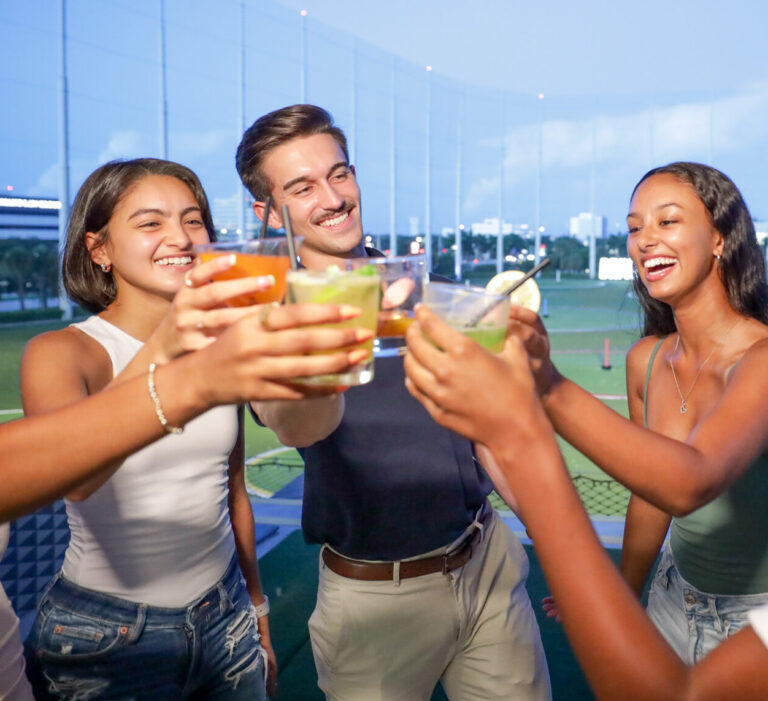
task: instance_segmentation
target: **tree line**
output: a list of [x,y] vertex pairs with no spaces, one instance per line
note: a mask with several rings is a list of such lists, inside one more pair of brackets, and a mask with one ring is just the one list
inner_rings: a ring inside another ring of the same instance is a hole
[[20,311],[26,310],[28,299],[32,297],[39,299],[40,308],[47,309],[49,298],[57,296],[59,263],[58,242],[52,240],[9,238],[0,238],[0,289],[2,296],[15,295],[18,301]]

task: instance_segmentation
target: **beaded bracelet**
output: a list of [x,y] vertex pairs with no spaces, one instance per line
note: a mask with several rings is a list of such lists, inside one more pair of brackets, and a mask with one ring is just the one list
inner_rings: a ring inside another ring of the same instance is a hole
[[173,434],[179,434],[183,432],[183,427],[174,426],[169,423],[162,409],[160,401],[156,391],[154,376],[157,365],[154,362],[149,364],[148,377],[148,388],[149,394],[153,402],[156,414],[159,421],[166,433]]

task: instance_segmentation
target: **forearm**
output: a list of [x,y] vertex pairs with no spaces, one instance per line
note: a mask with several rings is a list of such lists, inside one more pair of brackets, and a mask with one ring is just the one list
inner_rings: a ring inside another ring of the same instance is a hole
[[287,401],[272,401],[252,402],[251,407],[264,425],[274,431],[278,439],[284,445],[294,447],[305,447],[325,438],[337,428],[343,416],[345,401],[342,393],[335,396]]
[[638,598],[640,597],[662,546],[669,527],[670,517],[634,494],[630,500],[626,516],[620,569],[622,576]]
[[[114,470],[113,465],[137,450],[165,435],[148,392],[146,374],[53,411],[0,426],[0,438],[3,448],[0,464],[3,488],[0,492],[0,520],[10,520],[63,496],[106,471]],[[156,377],[157,392],[167,419],[173,425],[182,425],[209,407],[201,382],[189,379],[201,377],[193,359],[185,359],[158,369]]]
[[727,486],[723,473],[712,469],[700,451],[686,443],[672,439],[633,423],[611,409],[584,389],[566,378],[560,376],[542,400],[545,410],[557,433],[593,461],[612,477],[657,507],[673,515],[685,515],[711,500]]
[[537,440],[533,446],[527,446],[525,460],[516,457],[511,445],[507,454],[495,453],[501,469],[510,476],[528,530],[536,544],[536,549],[575,651],[598,698],[627,701],[638,699],[682,699],[686,681],[686,669],[657,633],[605,554],[566,472],[555,441]]

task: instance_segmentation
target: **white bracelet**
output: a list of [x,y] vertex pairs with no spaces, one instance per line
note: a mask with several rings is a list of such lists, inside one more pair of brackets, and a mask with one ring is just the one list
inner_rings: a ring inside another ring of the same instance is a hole
[[257,618],[260,618],[268,615],[270,610],[269,600],[268,596],[264,593],[264,601],[258,605],[254,605],[254,612]]
[[160,401],[156,391],[154,376],[157,365],[154,362],[149,364],[148,377],[148,388],[149,394],[153,402],[156,414],[159,421],[166,433],[173,434],[179,434],[183,432],[183,427],[174,426],[169,423],[162,409]]

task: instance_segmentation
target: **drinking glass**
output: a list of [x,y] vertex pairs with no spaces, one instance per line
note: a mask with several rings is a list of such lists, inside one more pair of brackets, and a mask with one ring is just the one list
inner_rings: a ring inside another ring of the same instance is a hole
[[391,258],[381,257],[354,258],[347,261],[347,269],[354,270],[369,266],[373,266],[381,282],[381,306],[378,317],[377,336],[374,348],[376,357],[401,354],[405,352],[405,332],[414,320],[414,308],[422,299],[424,286],[427,279],[426,259],[424,255],[408,255]]
[[[286,303],[315,303],[346,304],[361,308],[362,314],[352,319],[336,323],[319,325],[320,327],[335,328],[345,327],[366,328],[375,332],[381,292],[381,282],[373,267],[350,271],[343,271],[332,265],[327,271],[306,270],[288,271],[286,278],[287,290]],[[371,381],[374,377],[373,354],[373,338],[367,341],[347,349],[361,348],[369,351],[367,357],[344,373],[320,375],[292,380],[299,383],[314,385],[361,385]],[[335,351],[316,351],[320,353],[329,353]]]
[[[289,249],[286,237],[271,237],[262,239],[246,239],[240,238],[228,239],[195,246],[196,253],[203,263],[220,256],[234,254],[236,258],[235,265],[229,269],[216,274],[213,280],[228,280],[251,276],[261,276],[272,275],[275,280],[274,285],[268,289],[235,297],[227,301],[228,306],[243,306],[282,301],[286,291],[286,274],[290,267]],[[297,248],[301,245],[302,237],[295,237],[295,244]]]
[[491,293],[483,288],[465,286],[456,284],[429,282],[424,289],[424,303],[443,320],[453,328],[472,339],[491,352],[498,353],[503,350],[507,328],[510,305],[509,297]]

